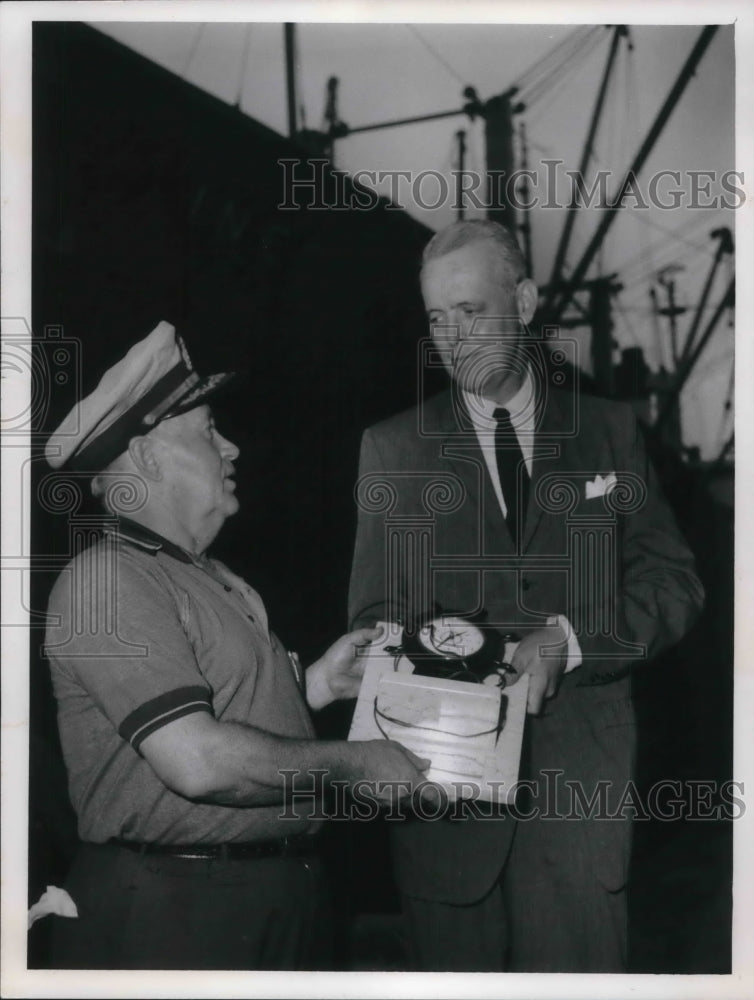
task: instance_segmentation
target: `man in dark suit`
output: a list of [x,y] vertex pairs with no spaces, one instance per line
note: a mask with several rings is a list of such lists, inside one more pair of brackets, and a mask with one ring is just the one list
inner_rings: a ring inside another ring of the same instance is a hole
[[460,222],[437,234],[425,248],[421,282],[435,353],[451,376],[451,389],[365,432],[358,485],[359,519],[349,601],[351,621],[398,620],[411,627],[435,610],[484,616],[487,624],[522,637],[511,660],[517,674],[529,674],[528,717],[521,764],[527,792],[517,800],[516,814],[481,815],[480,802],[463,817],[391,824],[392,850],[414,964],[426,970],[625,971],[626,946],[625,890],[630,846],[630,818],[638,809],[630,778],[636,736],[629,681],[630,668],[678,640],[689,627],[704,600],[691,555],[660,492],[629,407],[568,393],[550,376],[543,346],[527,329],[537,306],[537,287],[527,278],[515,238],[495,222]]

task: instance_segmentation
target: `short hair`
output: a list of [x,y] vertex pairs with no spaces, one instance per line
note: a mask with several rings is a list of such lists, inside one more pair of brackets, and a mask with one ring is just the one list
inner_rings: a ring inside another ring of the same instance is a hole
[[92,495],[108,513],[117,513],[113,505],[113,487],[115,487],[115,496],[122,489],[123,479],[119,484],[117,479],[118,475],[132,476],[132,466],[127,452],[123,452],[109,463],[106,467],[92,477],[90,481],[90,490]]
[[497,222],[486,220],[465,220],[452,223],[432,237],[424,249],[422,259],[422,270],[429,261],[445,256],[454,251],[475,243],[488,242],[493,245],[494,251],[501,266],[503,278],[508,278],[517,283],[526,277],[526,269],[522,254],[515,237],[511,231]]

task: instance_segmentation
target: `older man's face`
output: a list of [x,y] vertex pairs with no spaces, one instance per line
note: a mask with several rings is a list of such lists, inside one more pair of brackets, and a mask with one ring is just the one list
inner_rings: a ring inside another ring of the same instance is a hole
[[164,421],[152,432],[162,471],[166,500],[177,521],[195,537],[216,534],[226,518],[237,512],[239,504],[235,494],[234,468],[233,463],[239,453],[239,449],[216,430],[210,408],[205,405]]
[[449,373],[462,388],[478,396],[487,396],[503,402],[519,388],[523,377],[524,367],[521,328],[515,281],[502,273],[502,267],[490,241],[479,241],[427,262],[422,273],[421,286],[431,333]]

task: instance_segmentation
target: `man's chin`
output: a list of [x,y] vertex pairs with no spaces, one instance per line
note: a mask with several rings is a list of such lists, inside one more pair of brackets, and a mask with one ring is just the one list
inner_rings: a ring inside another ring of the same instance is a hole
[[452,377],[461,390],[474,397],[501,400],[514,394],[519,387],[519,381],[513,372],[486,373],[483,378],[475,373],[462,373],[454,372]]
[[232,494],[226,494],[223,509],[223,513],[224,517],[228,517],[232,516],[238,512],[240,508],[239,500]]

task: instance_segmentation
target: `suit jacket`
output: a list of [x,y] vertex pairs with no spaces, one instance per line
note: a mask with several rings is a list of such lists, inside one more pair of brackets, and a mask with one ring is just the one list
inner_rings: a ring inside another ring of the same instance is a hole
[[[473,428],[455,388],[364,432],[357,489],[358,524],[349,600],[350,620],[357,625],[380,619],[405,620],[439,608],[469,614],[485,612],[489,624],[522,634],[544,625],[551,614],[566,614],[576,633],[583,656],[582,665],[564,676],[557,696],[548,701],[542,717],[528,718],[528,774],[541,777],[543,771],[562,771],[562,780],[581,781],[588,795],[597,780],[610,782],[610,801],[614,806],[631,773],[634,731],[628,676],[631,664],[650,658],[683,635],[701,606],[703,593],[688,550],[649,465],[639,430],[629,406],[549,388],[538,403],[529,499],[522,536],[513,542],[503,517]],[[499,820],[480,819],[392,824],[397,881],[403,892],[422,898],[465,904],[481,898],[501,873],[516,825],[510,816]],[[594,820],[562,835],[544,833],[543,850],[552,864],[581,871],[587,864],[605,887],[615,890],[625,883],[628,860],[627,824]],[[587,483],[614,473],[618,484],[611,492],[587,499]]]

